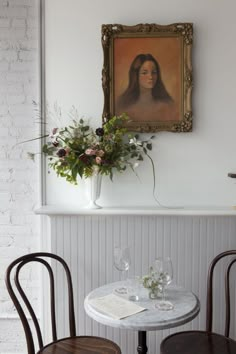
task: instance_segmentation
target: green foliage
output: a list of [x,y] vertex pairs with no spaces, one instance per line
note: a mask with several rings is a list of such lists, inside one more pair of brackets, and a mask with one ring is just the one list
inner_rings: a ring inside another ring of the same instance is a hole
[[150,159],[152,158],[147,154],[152,148],[151,138],[147,140],[138,140],[140,136],[128,133],[124,123],[129,119],[125,113],[121,115],[113,117],[100,128],[93,130],[82,118],[78,121],[73,119],[71,124],[67,127],[61,128],[54,128],[48,138],[48,142],[42,147],[42,152],[49,157],[49,166],[56,171],[57,175],[64,178],[70,183],[77,184],[77,178],[78,176],[87,178],[93,174],[94,170],[103,175],[109,175],[112,180],[114,170],[121,172],[125,171],[128,165],[133,171],[146,155]]

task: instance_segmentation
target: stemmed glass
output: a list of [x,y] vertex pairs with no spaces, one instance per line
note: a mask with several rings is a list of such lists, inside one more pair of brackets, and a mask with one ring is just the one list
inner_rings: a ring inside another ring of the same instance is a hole
[[157,273],[159,282],[162,287],[162,299],[155,306],[160,310],[171,310],[175,307],[174,306],[171,302],[165,300],[165,287],[169,285],[172,281],[173,277],[173,268],[171,259],[169,257],[165,258],[161,257],[155,260],[155,269]]
[[[128,270],[130,266],[131,261],[130,258],[130,251],[128,247],[123,249],[118,247],[115,247],[114,250],[114,266],[115,266],[117,270],[121,272],[121,279],[124,281],[126,277],[125,276],[125,275]],[[127,294],[128,292],[127,287],[123,286],[114,290],[120,294]]]

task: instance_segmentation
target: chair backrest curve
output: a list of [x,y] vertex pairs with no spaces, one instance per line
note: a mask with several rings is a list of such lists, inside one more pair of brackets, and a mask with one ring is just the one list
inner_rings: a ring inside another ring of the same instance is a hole
[[[36,331],[39,348],[42,349],[44,344],[43,343],[42,335],[36,315],[21,285],[20,278],[20,273],[23,267],[32,262],[36,262],[42,264],[47,270],[49,275],[50,293],[50,305],[51,317],[52,337],[53,341],[57,340],[56,320],[55,311],[55,292],[54,277],[52,268],[47,259],[53,259],[61,264],[65,272],[67,281],[68,293],[69,320],[70,336],[76,336],[76,330],[74,310],[73,288],[70,271],[65,261],[57,255],[51,253],[41,252],[36,253],[32,253],[18,258],[11,263],[7,268],[5,281],[10,296],[15,306],[21,320],[24,330],[27,344],[28,354],[35,354],[35,346],[31,329],[25,312],[17,296],[16,289],[17,287],[18,292],[26,307],[32,319]],[[13,271],[15,271],[14,280],[12,276]],[[16,285],[13,287],[13,282]]]
[[225,310],[226,308],[225,315],[225,329],[224,333],[226,337],[229,337],[230,323],[230,308],[231,310],[230,301],[230,272],[235,262],[236,264],[236,258],[231,259],[233,258],[229,256],[236,256],[236,250],[230,250],[221,253],[214,258],[209,266],[207,284],[207,298],[206,321],[206,331],[210,332],[212,331],[213,315],[213,280],[215,269],[216,264],[221,260],[226,257],[230,257],[229,262],[227,265],[225,272]]

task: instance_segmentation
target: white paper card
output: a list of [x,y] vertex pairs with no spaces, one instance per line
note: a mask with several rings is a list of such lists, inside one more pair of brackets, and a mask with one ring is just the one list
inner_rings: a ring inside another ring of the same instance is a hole
[[91,299],[90,302],[91,305],[98,310],[108,315],[114,319],[121,319],[146,310],[146,309],[127,300],[115,295],[116,294],[110,294],[99,298]]

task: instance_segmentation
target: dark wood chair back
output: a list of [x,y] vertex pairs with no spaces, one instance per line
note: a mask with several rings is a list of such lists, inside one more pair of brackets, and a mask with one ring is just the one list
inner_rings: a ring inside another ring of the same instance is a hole
[[[74,304],[72,282],[70,271],[65,261],[57,255],[43,252],[39,252],[26,255],[18,258],[9,265],[6,272],[6,284],[8,291],[22,322],[26,338],[28,351],[29,354],[35,354],[35,347],[32,333],[25,311],[17,297],[16,289],[17,289],[30,315],[36,331],[39,349],[43,349],[44,345],[41,331],[37,317],[26,294],[21,285],[20,280],[20,273],[23,267],[31,262],[37,262],[43,265],[47,270],[49,275],[50,293],[50,303],[51,319],[52,337],[53,341],[57,341],[56,315],[55,314],[55,285],[53,271],[50,263],[52,259],[60,263],[64,269],[67,281],[68,295],[69,326],[70,332],[70,336],[73,337],[76,335],[76,328],[74,310]],[[14,280],[11,273],[15,271]],[[12,286],[14,282],[16,286]]]
[[[236,261],[236,250],[230,250],[221,253],[214,258],[209,267],[207,283],[207,298],[206,321],[206,330],[204,331],[200,330],[179,332],[170,335],[161,342],[160,350],[161,354],[218,354],[236,354],[236,341],[230,338],[229,339],[230,331],[231,300],[230,291],[230,274],[233,266]],[[225,271],[225,280],[224,278],[225,286],[225,322],[224,335],[220,334],[214,332],[212,327],[213,321],[213,304],[215,296],[216,295],[213,289],[218,291],[220,287],[215,284],[217,270],[215,265],[221,266],[220,261],[222,261]]]
[[208,273],[207,288],[207,299],[206,322],[206,332],[212,332],[213,314],[213,302],[214,298],[213,294],[214,284],[214,277],[216,265],[222,260],[228,258],[228,262],[225,268],[225,322],[224,335],[229,338],[230,328],[231,303],[230,288],[230,274],[233,266],[236,261],[236,258],[231,256],[236,256],[236,250],[230,250],[219,254],[214,258],[209,267]]

